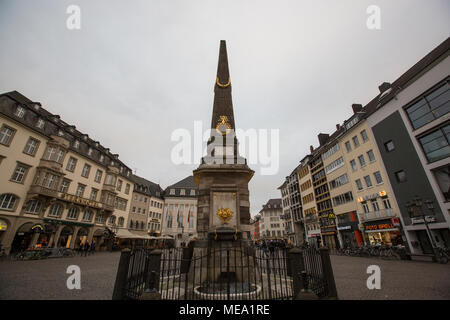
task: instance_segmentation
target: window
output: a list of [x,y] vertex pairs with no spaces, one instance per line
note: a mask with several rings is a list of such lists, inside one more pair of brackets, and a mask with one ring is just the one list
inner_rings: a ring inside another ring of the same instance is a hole
[[9,146],[16,131],[16,130],[9,127],[5,125],[3,125],[0,131],[0,144],[7,145],[5,146]]
[[322,159],[326,159],[332,155],[339,150],[339,144],[336,144],[333,146],[324,153],[322,157],[324,158]]
[[88,155],[91,156],[93,151],[93,150],[94,149],[90,148],[88,150]]
[[2,194],[0,197],[0,209],[13,210],[15,206],[17,198],[17,197],[12,194]]
[[362,130],[364,131],[360,131],[362,132],[360,133],[363,141],[364,142],[368,141],[368,136],[366,130]]
[[355,182],[357,186],[358,191],[359,190],[362,190],[363,188],[363,187],[362,183],[360,179],[357,179]]
[[109,224],[114,225],[116,221],[116,216],[111,216],[109,219]]
[[93,216],[93,212],[89,209],[86,209],[84,212],[82,220],[87,221],[91,221]]
[[352,150],[351,145],[349,141],[345,142],[345,146],[348,153],[349,152]]
[[367,203],[363,203],[363,209],[364,213],[369,213],[370,211],[369,207]]
[[389,199],[387,198],[383,198],[385,199],[382,199],[383,204],[385,209],[391,209],[391,205]]
[[23,118],[23,117],[25,113],[25,109],[23,107],[19,106],[16,109],[15,114],[17,117],[22,118]]
[[423,96],[417,101],[405,109],[413,128],[417,129],[434,120],[450,112],[450,88],[448,80],[447,80],[432,92],[427,94]]
[[76,196],[81,197],[83,197],[84,192],[85,188],[85,185],[79,184],[78,185],[76,193]]
[[339,158],[331,163],[325,167],[325,170],[327,174],[332,172],[341,167],[344,165],[344,161],[342,157]]
[[185,195],[185,189],[181,189],[180,191],[180,195]]
[[33,214],[38,214],[40,211],[41,204],[40,203],[38,200],[32,200],[28,202],[26,207],[25,212]]
[[50,146],[49,146],[46,151],[45,155],[44,156],[44,160],[54,160],[55,154],[56,156],[57,149],[56,147]]
[[361,167],[364,167],[366,164],[365,160],[363,155],[359,155],[361,156],[358,156],[358,159]]
[[342,194],[333,198],[333,205],[336,206],[347,203],[353,201],[353,197],[352,192],[348,192],[343,194]]
[[379,207],[378,203],[376,199],[372,199],[371,202],[373,208],[375,212],[378,211],[379,211]]
[[446,158],[450,155],[450,124],[448,124],[418,139],[426,156],[429,162],[434,162]]
[[102,154],[101,153],[99,161],[102,162],[104,161],[104,155]]
[[192,196],[195,196],[195,189],[192,189],[190,192],[191,197]]
[[49,211],[48,216],[55,217],[61,217],[63,209],[62,205],[58,204],[55,204],[51,206]]
[[355,149],[356,148],[360,145],[359,141],[357,136],[354,136],[352,139]]
[[75,140],[73,146],[76,150],[77,148],[78,150],[80,142],[77,140]]
[[96,201],[97,199],[98,190],[93,188],[91,190],[90,200]]
[[346,174],[344,174],[333,180],[329,182],[330,189],[333,189],[345,184],[348,183],[348,175]]
[[35,155],[39,145],[39,141],[30,137],[27,143],[23,152],[29,155],[33,156]]
[[129,194],[130,188],[130,184],[127,183],[125,189],[125,194]]
[[170,195],[175,195],[175,189],[170,189]]
[[45,124],[45,121],[44,120],[40,118],[41,119],[38,119],[36,126],[41,129],[43,129]]
[[79,211],[77,207],[71,207],[68,211],[67,215],[67,219],[71,219],[75,220],[79,217],[78,216]]
[[133,206],[132,211],[134,214],[136,212],[136,208],[137,207]]
[[115,176],[111,174],[107,174],[106,177],[105,184],[108,185],[115,186],[116,181],[116,177]]
[[94,180],[99,183],[101,182],[102,175],[102,171],[98,169],[97,169],[96,173],[95,178]]
[[17,164],[16,168],[11,178],[11,181],[19,183],[23,183],[28,167],[25,166],[21,164]]
[[101,224],[105,222],[105,215],[101,214],[99,214],[97,213],[95,220],[95,222]]
[[122,227],[124,224],[124,218],[123,217],[119,217],[118,222],[118,226]]
[[395,176],[398,183],[406,182],[407,181],[406,172],[404,170],[400,170],[400,171],[395,172]]
[[141,213],[141,208],[138,208],[138,209],[137,213]]
[[56,162],[61,163],[62,163],[62,161],[64,157],[65,153],[64,151],[60,149],[61,150],[58,150],[56,157]]
[[53,189],[55,182],[59,181],[58,180],[58,179],[55,175],[48,172],[46,172],[43,179],[42,184],[45,188]]
[[371,181],[370,176],[365,176],[364,179],[367,187],[371,187],[372,186],[372,182]]
[[434,170],[433,171],[436,180],[440,190],[441,190],[442,194],[444,197],[445,201],[450,201],[450,165],[447,165],[447,166]]
[[355,160],[351,160],[350,163],[350,165],[353,171],[356,171],[357,169],[356,161]]
[[71,171],[69,172],[74,172],[76,165],[77,161],[78,160],[72,157],[70,157],[67,163],[66,170]]
[[368,157],[370,162],[374,162],[375,160],[375,158],[373,150],[369,150],[367,153]]
[[395,148],[395,146],[392,140],[388,141],[385,143],[384,144],[386,151],[389,152],[393,151]]
[[63,179],[60,187],[59,192],[66,193],[67,193],[70,183],[70,181],[66,179]]
[[81,176],[87,178],[88,178],[90,172],[91,166],[87,164],[85,164],[82,171]]
[[123,181],[119,179],[118,178],[117,189],[119,191],[121,191]]
[[375,173],[373,174],[375,178],[377,184],[381,184],[383,182],[381,174],[378,170],[377,172],[373,172]]

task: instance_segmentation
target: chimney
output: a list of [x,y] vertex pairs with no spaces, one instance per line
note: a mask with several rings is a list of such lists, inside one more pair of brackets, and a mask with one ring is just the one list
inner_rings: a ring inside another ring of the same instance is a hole
[[336,130],[339,131],[341,127],[340,128],[340,124],[336,124]]
[[387,82],[383,82],[378,88],[379,88],[380,93],[384,93],[386,91],[391,88],[391,83]]
[[356,113],[361,111],[362,109],[362,105],[360,104],[352,104],[352,108],[355,115]]
[[324,145],[328,140],[329,138],[329,134],[320,133],[318,136],[318,138],[320,146]]
[[310,153],[313,153],[314,149],[314,148],[311,144],[310,149]]

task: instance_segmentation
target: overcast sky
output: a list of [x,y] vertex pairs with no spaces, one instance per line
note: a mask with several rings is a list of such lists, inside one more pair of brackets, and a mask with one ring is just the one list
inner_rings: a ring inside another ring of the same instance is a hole
[[[210,124],[220,39],[227,40],[236,126],[245,129],[280,129],[280,168],[276,175],[262,176],[257,165],[252,167],[256,172],[250,184],[251,211],[254,215],[269,198],[281,197],[278,187],[309,150],[310,145],[318,146],[317,133],[330,133],[351,114],[351,103],[367,104],[377,93],[379,83],[394,80],[450,35],[450,0],[342,1],[252,1],[210,0],[170,1],[166,0],[130,1],[0,0],[0,93],[16,90],[32,100],[41,102],[45,108],[120,155],[120,159],[141,176],[160,184],[164,188],[191,174],[197,165],[174,165],[170,157],[172,148],[171,133],[178,128],[193,130],[194,120],[202,121],[206,130]],[[81,8],[81,30],[70,30],[66,27],[67,7],[73,3]],[[378,5],[381,10],[381,30],[369,30],[366,25],[368,5]]]

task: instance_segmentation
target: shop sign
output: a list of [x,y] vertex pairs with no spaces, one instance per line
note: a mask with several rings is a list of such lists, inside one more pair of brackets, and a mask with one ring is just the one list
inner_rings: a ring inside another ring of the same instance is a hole
[[329,219],[335,219],[335,215],[332,213],[331,212],[328,216]]
[[83,205],[92,206],[90,207],[100,208],[100,203],[97,202],[92,200],[82,198],[74,195],[63,193],[61,195],[61,199],[62,199],[75,203]]
[[[411,220],[412,224],[417,224],[424,223],[424,219],[422,218],[412,218]],[[427,222],[435,222],[436,220],[437,219],[433,216],[425,216],[426,223]]]
[[337,230],[341,231],[342,230],[351,230],[352,227],[351,226],[347,226],[339,227],[338,225]]
[[44,227],[42,225],[38,224],[34,225],[32,228],[31,226],[31,230],[41,229],[39,230],[43,231],[44,229]]
[[368,225],[365,226],[365,230],[367,231],[372,230],[381,230],[381,231],[385,229],[395,229],[395,226],[391,223],[383,223],[385,224]]
[[0,221],[0,231],[6,231],[7,229],[7,225],[5,221],[1,220]]
[[392,218],[392,222],[394,226],[400,226],[400,223],[399,218]]

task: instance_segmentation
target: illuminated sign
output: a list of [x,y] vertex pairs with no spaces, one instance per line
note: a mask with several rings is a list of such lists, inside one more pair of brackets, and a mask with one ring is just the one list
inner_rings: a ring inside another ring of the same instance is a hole
[[358,197],[358,202],[363,202],[364,201],[362,197]]
[[382,190],[384,191],[380,191],[379,194],[380,197],[383,197],[387,195],[386,191]]
[[387,223],[385,224],[371,225],[365,226],[365,230],[381,230],[381,231],[385,229],[395,229],[395,226],[391,223]]

